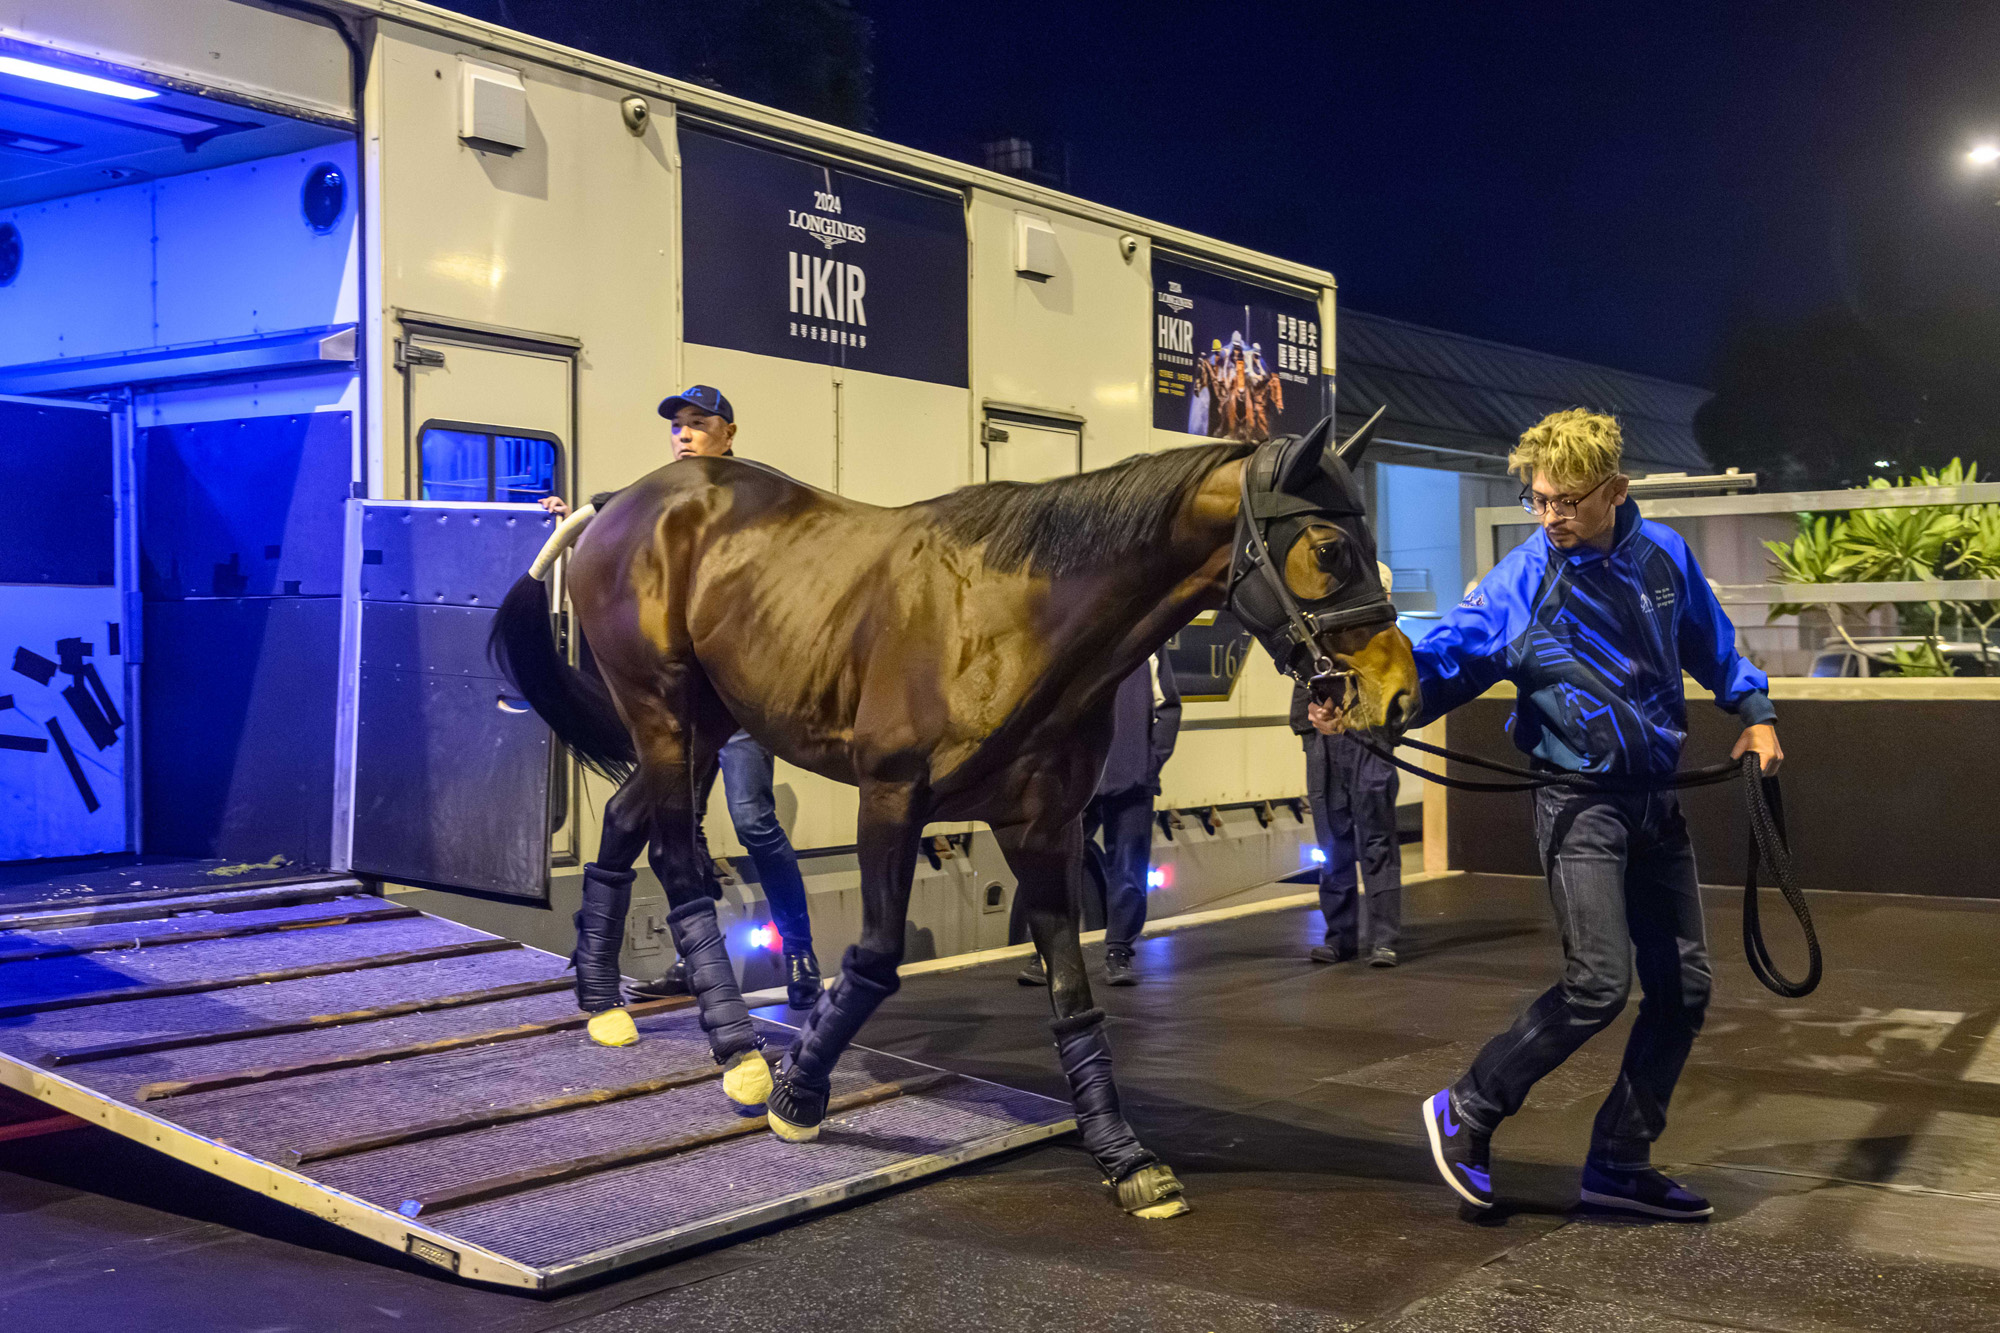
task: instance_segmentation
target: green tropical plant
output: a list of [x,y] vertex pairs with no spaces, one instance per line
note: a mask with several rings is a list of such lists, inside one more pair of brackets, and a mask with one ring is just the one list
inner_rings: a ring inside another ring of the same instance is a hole
[[[1767,542],[1775,582],[1783,584],[1909,582],[2000,578],[2000,505],[1916,505],[1854,510],[1838,515],[1801,515],[1799,535],[1790,542]],[[1937,646],[1948,614],[1955,627],[1977,626],[1983,654],[1991,627],[2000,622],[2000,602],[1935,602],[1899,605],[1899,619],[1911,619],[1907,606],[1930,621],[1907,626],[1927,639],[1922,648],[1893,652],[1894,668],[1903,675],[1944,675],[1950,673]],[[1955,458],[1940,469],[1920,469],[1915,476],[1869,479],[1868,488],[1892,490],[1920,487],[1959,487],[1977,483],[1977,466]],[[1839,604],[1805,602],[1773,606],[1770,617],[1798,613],[1812,605],[1824,605],[1837,631],[1846,639]]]

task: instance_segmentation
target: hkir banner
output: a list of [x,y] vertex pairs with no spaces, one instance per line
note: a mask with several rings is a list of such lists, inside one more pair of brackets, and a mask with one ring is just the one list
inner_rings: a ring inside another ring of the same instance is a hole
[[682,165],[685,337],[691,342],[963,387],[967,378],[967,250],[962,202],[849,173],[818,162],[683,128],[679,137]]
[[1316,303],[1303,296],[1156,258],[1153,263],[1154,427],[1197,435],[1251,441],[1308,431],[1328,411],[1321,372],[1323,347]]

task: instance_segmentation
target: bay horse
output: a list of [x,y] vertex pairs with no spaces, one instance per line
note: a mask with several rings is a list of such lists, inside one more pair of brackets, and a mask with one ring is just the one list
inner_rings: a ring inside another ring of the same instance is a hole
[[[527,575],[507,595],[493,626],[493,652],[524,697],[584,763],[621,780],[578,915],[578,997],[600,1042],[635,1041],[616,962],[637,854],[645,848],[671,905],[669,924],[729,1096],[744,1109],[764,1104],[771,1130],[790,1141],[811,1139],[826,1114],[833,1065],[872,1012],[896,989],[920,830],[931,821],[985,821],[1017,879],[1034,944],[1048,971],[1053,1035],[1085,1145],[1127,1213],[1163,1217],[1186,1211],[1181,1183],[1120,1114],[1102,1011],[1094,1006],[1079,944],[1082,818],[1111,744],[1111,705],[1118,683],[1198,613],[1230,603],[1287,671],[1339,689],[1347,726],[1399,731],[1416,710],[1415,665],[1377,577],[1374,543],[1350,469],[1367,434],[1335,450],[1328,420],[1305,438],[1178,447],[1043,484],[987,483],[900,508],[881,508],[817,490],[761,465],[725,457],[690,457],[662,467],[604,503],[571,555],[566,585],[596,673],[571,668],[554,646],[546,586]],[[740,726],[794,766],[857,786],[864,929],[772,1076],[716,925],[714,870],[700,848],[695,801],[723,743]]]

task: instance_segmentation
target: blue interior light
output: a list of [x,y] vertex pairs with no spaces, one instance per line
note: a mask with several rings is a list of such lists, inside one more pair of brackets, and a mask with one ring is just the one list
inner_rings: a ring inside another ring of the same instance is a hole
[[123,83],[64,67],[41,64],[12,56],[0,55],[0,74],[7,74],[125,100],[143,100],[159,96],[158,90]]

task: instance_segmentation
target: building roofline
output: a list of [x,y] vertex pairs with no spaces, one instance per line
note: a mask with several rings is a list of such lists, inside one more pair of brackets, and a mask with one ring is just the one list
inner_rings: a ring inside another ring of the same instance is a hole
[[[1534,358],[1641,381],[1671,389],[1712,396],[1714,391],[1704,387],[1582,359],[1453,331],[1343,306],[1340,312],[1340,318],[1356,318],[1391,325],[1428,336],[1476,345],[1500,353]],[[1398,367],[1400,373],[1426,374]]]

